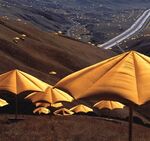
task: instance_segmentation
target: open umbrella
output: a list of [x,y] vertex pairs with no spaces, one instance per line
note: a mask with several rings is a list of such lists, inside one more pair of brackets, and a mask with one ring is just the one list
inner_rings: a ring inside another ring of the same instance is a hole
[[[120,118],[121,115],[122,118],[122,114],[126,111],[122,109],[126,106],[125,105],[121,103],[116,101],[102,100],[100,101],[93,105],[95,106],[92,106],[100,110],[101,110],[101,114],[106,116],[107,114],[107,117],[111,116],[109,117],[114,117],[114,113],[116,118],[116,111],[117,109],[117,114]],[[112,119],[108,118],[110,119],[108,120],[114,120]],[[120,115],[118,115],[118,111],[119,113]],[[121,112],[120,110],[121,108]],[[111,112],[112,111],[114,112]]]
[[49,114],[50,112],[50,110],[44,107],[40,107],[36,108],[33,112],[35,115],[35,113],[42,114]]
[[52,104],[45,102],[38,102],[34,104],[37,106],[35,107],[47,107],[45,108],[50,107],[59,108],[63,106],[64,105],[60,102]]
[[31,75],[19,70],[14,70],[10,71],[6,73],[0,75],[0,90],[3,90],[11,92],[16,98],[16,108],[15,119],[17,119],[17,95],[18,95],[24,92],[29,91],[45,91],[45,90],[49,85],[46,83],[38,79]]
[[63,108],[56,110],[54,113],[54,115],[58,115],[63,116],[73,115],[75,113],[71,111],[70,110],[65,108]]
[[73,111],[75,113],[80,113],[80,112],[84,113],[93,112],[93,109],[90,108],[82,104],[80,104],[76,106],[71,108],[70,111]]
[[71,96],[64,92],[56,88],[52,89],[54,88],[51,86],[50,86],[44,91],[46,92],[34,92],[29,95],[26,97],[25,98],[25,99],[29,99],[30,100],[34,103],[39,102],[47,102],[51,104],[53,104],[57,102],[63,101],[67,101],[69,102],[73,101],[73,98]]
[[69,93],[75,98],[77,99],[84,98],[89,99],[87,98],[93,99],[99,101],[104,99],[111,100],[119,101],[120,102],[129,105],[130,122],[129,123],[129,141],[133,140],[132,139],[132,122],[133,110],[132,105],[137,104],[137,105],[141,105],[149,101],[150,99],[150,88],[149,90],[150,82],[150,72],[149,74],[150,68],[150,58],[146,56],[134,51],[130,51],[106,60],[102,62],[98,63],[94,65],[81,70],[81,71],[76,72],[66,77],[57,83],[55,87],[56,87],[65,91]]
[[103,100],[99,102],[94,105],[94,107],[98,108],[99,109],[106,109],[104,108],[112,110],[117,109],[123,109],[125,105],[121,104],[120,102],[114,101]]
[[0,107],[2,107],[8,105],[8,104],[5,100],[1,99],[0,100]]
[[34,103],[36,107],[43,107],[47,108],[51,106],[51,104],[46,102],[38,102]]

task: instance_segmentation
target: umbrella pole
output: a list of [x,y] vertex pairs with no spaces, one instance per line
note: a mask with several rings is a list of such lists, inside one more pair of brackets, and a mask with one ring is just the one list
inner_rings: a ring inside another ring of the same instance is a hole
[[15,101],[15,120],[17,120],[18,116],[18,103],[17,96],[16,94]]
[[129,141],[132,141],[132,137],[133,125],[133,107],[131,106],[129,106]]
[[52,116],[51,110],[52,112],[51,107],[52,109],[51,104],[52,106],[51,102],[49,108],[50,106],[50,114],[49,112],[50,119]]

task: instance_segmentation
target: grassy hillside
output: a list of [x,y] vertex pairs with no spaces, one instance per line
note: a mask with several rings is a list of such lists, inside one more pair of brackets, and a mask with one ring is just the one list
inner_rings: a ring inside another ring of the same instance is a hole
[[[127,141],[128,139],[128,122],[117,122],[107,121],[102,119],[98,117],[80,116],[73,116],[63,117],[51,116],[53,117],[45,116],[23,116],[24,120],[21,120],[17,122],[11,123],[13,122],[8,122],[8,118],[12,117],[10,116],[12,115],[1,115],[0,118],[0,123],[1,129],[0,136],[3,141],[7,141],[11,140],[18,141],[36,141],[34,140],[43,141],[93,141],[91,140],[98,141]],[[133,133],[133,137],[134,141],[149,141],[150,137],[149,133],[150,129],[146,127],[140,125],[134,124],[133,127],[134,129]]]
[[[44,32],[40,30],[34,26],[29,23],[22,21],[10,19],[6,17],[0,17],[0,58],[1,62],[0,73],[6,72],[6,71],[17,68],[22,70],[35,76],[45,81],[53,84],[65,76],[73,72],[85,67],[93,64],[110,57],[114,55],[114,53],[97,48],[87,44],[58,35],[52,33]],[[22,34],[25,34],[27,37],[23,40],[19,40],[17,44],[12,40],[16,37],[21,37]],[[58,75],[49,75],[49,71],[56,71]]]

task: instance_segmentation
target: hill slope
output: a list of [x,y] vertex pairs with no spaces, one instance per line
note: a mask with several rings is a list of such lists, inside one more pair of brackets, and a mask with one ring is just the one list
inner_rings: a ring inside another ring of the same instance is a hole
[[103,43],[108,40],[114,37],[122,32],[132,25],[139,15],[143,14],[143,11],[149,8],[150,3],[149,1],[135,0],[130,0],[125,1],[119,0],[79,0],[69,0],[71,1],[65,0],[41,0],[43,1],[37,0],[0,0],[0,15],[12,17],[19,18],[29,21],[36,25],[42,29],[48,31],[57,31],[62,30],[67,36],[82,40],[86,42],[90,41],[96,43]]
[[[38,77],[47,82],[54,83],[63,77],[73,72],[85,67],[93,64],[110,57],[114,55],[112,52],[102,50],[84,43],[80,42],[61,36],[51,33],[44,32],[40,30],[31,24],[23,21],[19,21],[6,18],[8,17],[2,17],[0,20],[0,58],[1,62],[0,73],[13,69],[17,68],[32,74]],[[19,37],[24,33],[27,37],[23,40],[19,40],[18,43],[13,42],[14,37]],[[49,71],[56,71],[58,75],[49,75]]]
[[[84,116],[70,116],[66,117],[52,116],[53,117],[45,116],[24,116],[25,119],[21,121],[14,123],[10,123],[10,124],[6,121],[7,119],[10,115],[1,115],[0,120],[1,131],[0,134],[2,140],[3,138],[3,141],[13,140],[26,141],[36,141],[34,140],[43,141],[96,141],[127,141],[128,139],[128,122],[114,122],[102,120],[101,118]],[[133,135],[133,140],[136,141],[150,141],[149,128],[140,125],[134,124]],[[12,129],[14,130],[9,130]]]

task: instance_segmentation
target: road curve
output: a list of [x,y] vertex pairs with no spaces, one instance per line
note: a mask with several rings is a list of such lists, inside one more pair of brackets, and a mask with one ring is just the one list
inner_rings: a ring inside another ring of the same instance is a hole
[[148,24],[149,19],[150,21],[150,9],[149,9],[145,11],[136,21],[131,27],[119,35],[112,39],[108,41],[103,44],[98,44],[97,46],[101,48],[107,49],[111,48],[119,43],[133,35],[140,30],[144,28],[146,24]]

